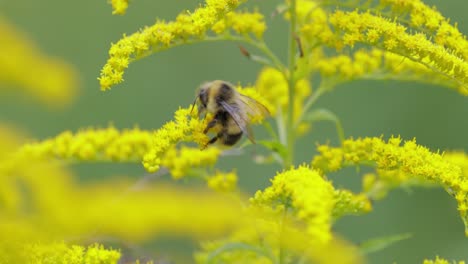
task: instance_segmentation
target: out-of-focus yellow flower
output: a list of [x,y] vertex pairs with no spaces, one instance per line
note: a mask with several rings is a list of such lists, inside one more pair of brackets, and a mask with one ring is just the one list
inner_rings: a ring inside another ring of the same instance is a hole
[[183,146],[178,150],[175,146],[167,150],[160,164],[167,168],[168,168],[173,178],[178,179],[190,175],[190,171],[199,167],[211,166],[215,164],[221,152],[219,148],[212,147],[202,150],[198,148],[191,148]]
[[449,261],[445,259],[441,258],[438,256],[437,255],[435,260],[431,260],[425,259],[423,262],[423,264],[465,264],[465,261]]
[[70,131],[66,131],[53,138],[35,143],[30,143],[23,146],[16,153],[16,158],[25,161],[32,158],[39,159],[60,159],[72,161],[74,160],[87,161],[109,161],[132,162],[140,162],[144,154],[148,151],[151,144],[151,140],[152,132],[143,130],[137,128],[120,131],[112,126],[104,129],[93,129],[91,128],[82,130],[74,134]]
[[[318,148],[320,155],[315,156],[312,162],[312,167],[326,172],[339,170],[345,166],[363,164],[375,165],[378,169],[386,171],[400,170],[413,179],[419,180],[424,179],[428,181],[436,183],[442,186],[451,194],[456,198],[458,205],[458,210],[465,224],[465,229],[468,230],[468,221],[467,217],[468,205],[468,181],[463,175],[460,167],[450,162],[441,155],[430,151],[425,147],[417,145],[414,140],[405,142],[401,145],[401,139],[393,137],[386,142],[380,138],[349,139],[344,141],[342,147],[335,148],[325,145],[319,146]],[[371,185],[370,182],[365,185]]]
[[467,94],[468,80],[468,64],[464,59],[459,57],[445,48],[430,41],[425,34],[421,33],[410,34],[405,27],[393,21],[369,13],[349,12],[337,11],[330,15],[329,21],[335,28],[337,32],[337,36],[339,40],[329,44],[337,48],[341,48],[341,44],[352,47],[358,43],[364,43],[372,46],[376,46],[383,49],[400,55],[422,64],[434,71],[444,75],[458,82],[460,87],[464,89],[463,94]]
[[331,78],[338,78],[342,80],[365,79],[385,79],[402,80],[424,82],[441,85],[458,90],[462,94],[468,92],[465,88],[453,80],[432,70],[421,64],[413,61],[400,55],[374,48],[370,50],[361,49],[350,55],[343,54],[330,57],[320,56],[315,57],[316,63],[312,64],[312,68],[319,71],[323,76]]
[[69,104],[74,98],[76,94],[78,82],[77,77],[77,73],[71,65],[61,60],[44,55],[34,44],[31,40],[3,18],[0,16],[0,34],[3,38],[0,42],[0,79],[1,87],[8,88],[12,90],[21,89],[21,91],[47,105],[54,106],[63,106]]
[[209,139],[205,133],[203,132],[206,127],[207,117],[204,121],[197,118],[197,109],[195,106],[192,110],[190,106],[189,108],[181,108],[175,112],[174,120],[167,123],[153,134],[150,148],[146,154],[144,155],[143,164],[147,171],[151,172],[155,172],[159,169],[164,155],[167,151],[180,142],[185,141],[192,141],[203,147],[207,145]]
[[112,14],[124,15],[128,7],[129,3],[128,2],[130,1],[126,0],[109,0],[107,1],[111,4],[112,8],[113,9]]
[[329,242],[332,237],[331,232],[332,211],[335,203],[335,196],[333,187],[330,182],[323,179],[316,171],[304,166],[301,166],[296,169],[288,170],[278,174],[273,178],[271,186],[262,191],[258,191],[250,201],[254,204],[265,205],[274,207],[279,206],[286,207],[294,210],[298,218],[307,222],[307,230],[310,235],[312,240],[320,244]]
[[[104,90],[110,89],[110,87],[123,81],[123,77],[124,71],[133,60],[140,58],[155,52],[188,42],[191,39],[200,39],[204,38],[206,33],[221,19],[228,13],[238,6],[243,0],[207,0],[204,6],[196,9],[194,12],[184,12],[178,15],[175,21],[166,23],[161,21],[156,22],[154,25],[147,27],[140,31],[124,37],[112,46],[109,51],[110,58],[101,70],[101,75],[99,78],[101,89]],[[243,25],[238,27],[239,30],[245,30],[247,26]]]
[[103,245],[95,244],[91,245],[87,248],[79,245],[68,245],[62,242],[63,243],[39,244],[38,243],[25,246],[22,253],[24,256],[25,263],[45,263],[68,264],[117,264],[121,256],[121,252],[110,249],[105,249]]
[[237,187],[237,175],[235,171],[230,171],[232,172],[224,173],[219,171],[215,171],[217,172],[212,176],[208,177],[207,182],[208,187],[214,190],[221,192],[229,192],[234,191]]
[[197,263],[207,263],[207,260],[212,260],[216,263],[249,263],[268,264],[275,263],[280,257],[281,251],[289,256],[300,256],[301,260],[307,263],[333,264],[337,263],[350,264],[363,263],[361,254],[356,247],[336,237],[326,244],[318,244],[307,233],[302,231],[294,222],[287,219],[281,219],[281,214],[275,217],[280,217],[280,221],[276,218],[269,218],[264,215],[258,218],[254,218],[250,220],[250,225],[242,226],[242,229],[238,229],[228,238],[215,241],[209,241],[202,243],[202,251],[196,253],[195,258]]
[[212,29],[215,33],[220,34],[232,29],[238,34],[242,35],[246,35],[253,34],[257,38],[262,38],[263,34],[266,30],[266,26],[263,14],[256,12],[251,13],[245,12],[231,12],[226,14],[224,18],[213,25]]
[[[260,94],[262,95],[271,107],[270,111],[272,115],[277,114],[277,111],[281,111],[285,114],[288,109],[289,96],[288,89],[288,82],[284,79],[284,75],[279,71],[273,68],[267,67],[261,71],[257,79],[255,86]],[[310,83],[306,78],[304,78],[297,81],[295,87],[295,91],[293,113],[293,119],[297,120],[302,113],[305,99],[310,95],[312,91]],[[303,123],[298,127],[297,134],[300,135],[304,134],[308,129],[310,125]]]
[[357,215],[367,213],[372,210],[372,206],[371,202],[368,197],[364,194],[354,194],[350,191],[345,189],[336,189],[335,192],[335,204],[333,210],[333,217],[336,219],[342,216],[347,215]]

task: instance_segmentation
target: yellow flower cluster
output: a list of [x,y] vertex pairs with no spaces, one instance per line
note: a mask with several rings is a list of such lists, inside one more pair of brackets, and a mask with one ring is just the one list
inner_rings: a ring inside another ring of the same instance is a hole
[[21,88],[23,92],[29,95],[47,105],[54,106],[63,106],[69,104],[74,98],[76,94],[78,84],[77,73],[73,67],[65,62],[45,55],[34,45],[34,43],[10,24],[4,18],[0,17],[0,34],[3,38],[0,42],[0,79],[1,87],[14,89],[13,87]]
[[315,156],[312,162],[313,168],[320,169],[325,172],[338,170],[345,166],[363,164],[375,164],[377,168],[385,171],[400,170],[407,175],[417,180],[422,179],[437,183],[446,188],[446,190],[456,198],[458,205],[458,209],[468,231],[467,221],[468,201],[468,181],[463,175],[460,167],[453,164],[439,154],[433,153],[424,147],[417,145],[415,141],[407,141],[401,146],[401,138],[391,138],[386,142],[380,138],[364,138],[353,140],[354,139],[345,140],[341,148],[335,148],[325,145],[319,146],[320,155]]
[[109,51],[109,58],[106,64],[101,71],[101,75],[99,78],[101,89],[104,90],[110,89],[110,87],[123,81],[123,74],[130,62],[134,60],[155,52],[180,44],[186,43],[189,39],[201,39],[210,30],[212,26],[240,4],[244,0],[207,0],[205,5],[197,9],[192,13],[186,12],[179,14],[175,21],[166,23],[159,21],[155,24],[144,29],[129,36],[125,36],[111,47]]
[[[282,112],[285,117],[289,102],[288,83],[281,72],[276,69],[269,67],[265,67],[260,73],[257,79],[255,86],[258,92],[268,102],[264,104],[269,108],[271,115],[277,115],[278,111]],[[298,119],[302,113],[305,100],[306,100],[311,93],[312,89],[309,80],[306,78],[302,78],[296,82],[295,89],[295,93],[293,105],[293,118],[295,122]],[[303,122],[297,127],[296,135],[302,135],[309,130],[310,124]]]
[[148,151],[144,156],[143,160],[143,164],[147,171],[152,172],[159,170],[163,158],[166,152],[180,142],[185,141],[194,141],[200,146],[205,147],[209,140],[203,132],[206,127],[206,117],[205,120],[199,120],[197,116],[197,108],[195,107],[191,111],[191,107],[188,108],[182,108],[176,111],[174,117],[175,120],[167,123],[152,135],[152,142]]
[[221,152],[219,148],[212,147],[202,150],[198,148],[191,148],[183,146],[178,150],[175,146],[167,150],[160,164],[169,169],[171,174],[174,179],[179,179],[190,174],[190,170],[197,168],[195,167],[211,166],[215,164]]
[[[257,79],[255,86],[260,94],[268,101],[269,105],[274,106],[272,109],[272,115],[276,115],[276,111],[286,111],[288,106],[288,84],[281,72],[273,68],[265,67],[260,73]],[[301,112],[304,101],[311,93],[311,87],[309,81],[306,79],[297,80],[295,87],[294,118],[297,118]]]
[[128,0],[108,0],[108,1],[111,5],[113,10],[112,14],[124,15],[129,5]]
[[314,70],[318,70],[322,76],[343,79],[341,80],[364,79],[385,79],[406,80],[433,83],[456,89],[464,95],[468,95],[468,90],[461,86],[456,82],[446,77],[435,72],[421,64],[408,59],[400,55],[377,49],[366,50],[365,48],[354,52],[352,56],[343,54],[330,57],[320,56],[315,57],[316,61],[312,66]]
[[263,14],[256,12],[251,13],[243,12],[231,12],[226,14],[224,18],[213,25],[212,29],[216,34],[221,34],[231,29],[238,34],[242,35],[246,35],[253,34],[257,38],[261,39],[266,29],[266,25],[265,23]]
[[335,28],[337,32],[344,32],[337,35],[339,40],[333,43],[333,47],[340,48],[344,45],[353,47],[356,43],[363,43],[381,48],[408,58],[414,61],[422,64],[435,71],[455,80],[466,90],[468,83],[468,64],[464,59],[457,56],[445,48],[432,42],[422,33],[411,34],[407,32],[405,27],[397,23],[379,16],[373,15],[369,13],[360,13],[356,11],[350,12],[337,11],[330,16],[329,21]]
[[332,238],[331,231],[332,211],[335,204],[335,193],[332,184],[325,180],[315,171],[305,166],[301,166],[296,169],[288,170],[278,174],[272,179],[272,185],[263,191],[258,191],[250,201],[254,204],[285,207],[295,210],[297,217],[307,223],[307,231],[313,240],[320,244],[329,242]]
[[380,0],[380,4],[384,7],[389,6],[395,15],[401,18],[408,16],[412,27],[419,29],[424,28],[426,32],[434,36],[434,40],[436,44],[443,46],[452,51],[458,56],[466,60],[468,59],[468,42],[465,36],[460,32],[456,26],[452,26],[447,19],[440,14],[435,7],[426,6],[421,0],[404,1],[398,0]]
[[[63,243],[41,244],[32,244],[25,247],[22,253],[24,256],[24,263],[43,263],[66,264],[117,264],[121,256],[120,252],[112,249],[105,249],[104,246],[98,244],[94,244],[87,247],[76,245],[68,245],[62,242]],[[18,259],[14,262],[18,263]]]
[[347,215],[356,215],[368,213],[372,210],[372,206],[371,202],[368,197],[364,194],[354,194],[350,191],[345,189],[336,189],[335,192],[335,204],[333,210],[333,217],[336,219],[342,216]]
[[104,129],[84,129],[74,134],[70,131],[66,131],[53,138],[45,140],[41,142],[27,144],[22,147],[16,154],[19,159],[26,160],[31,158],[42,159],[50,159],[54,158],[67,160],[94,161],[109,161],[132,162],[137,162],[141,161],[144,154],[148,151],[150,146],[152,133],[138,128],[120,131],[111,126]]
[[237,187],[237,175],[235,171],[233,171],[226,173],[218,171],[216,171],[216,173],[212,176],[211,176],[207,179],[207,183],[208,187],[214,190],[221,192],[229,192],[234,191]]
[[445,259],[441,258],[438,256],[437,255],[435,260],[431,260],[425,259],[423,262],[423,264],[465,264],[465,261],[449,261]]

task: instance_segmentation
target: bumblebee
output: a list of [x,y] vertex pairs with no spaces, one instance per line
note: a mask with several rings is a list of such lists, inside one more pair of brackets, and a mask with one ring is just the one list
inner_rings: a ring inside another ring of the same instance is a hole
[[202,84],[198,90],[197,95],[193,104],[194,105],[198,103],[199,115],[210,113],[213,117],[208,123],[204,131],[205,134],[212,130],[217,131],[217,134],[209,140],[208,145],[218,142],[226,146],[232,146],[238,142],[244,134],[248,137],[251,142],[255,143],[252,131],[250,128],[251,118],[255,116],[268,116],[269,112],[267,108],[253,98],[240,94],[233,85],[227,82],[219,80],[213,81]]

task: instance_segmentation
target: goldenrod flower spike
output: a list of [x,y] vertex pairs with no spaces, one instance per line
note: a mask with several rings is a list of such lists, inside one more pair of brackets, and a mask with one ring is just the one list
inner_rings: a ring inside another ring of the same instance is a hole
[[307,231],[313,241],[319,244],[328,243],[332,237],[331,231],[332,213],[335,202],[335,195],[333,187],[330,182],[323,179],[318,172],[305,166],[301,166],[296,169],[291,169],[278,174],[272,180],[272,185],[263,191],[258,191],[251,200],[254,205],[269,206],[274,208],[278,206],[293,210],[299,219],[304,220],[307,224]]
[[[246,0],[207,0],[204,6],[197,9],[193,12],[184,12],[179,15],[175,21],[166,23],[161,21],[156,22],[154,25],[147,27],[140,31],[124,37],[112,46],[109,51],[110,58],[101,70],[101,75],[99,78],[101,89],[104,90],[110,89],[110,87],[123,81],[124,70],[128,67],[129,63],[134,60],[158,51],[166,49],[170,47],[185,43],[192,39],[203,39],[206,33],[229,12],[235,9],[239,4]],[[248,29],[252,29],[256,34],[262,29],[254,28],[249,28],[239,23],[235,23],[237,30],[244,32]],[[253,21],[259,18],[253,17]]]
[[120,131],[112,126],[104,129],[84,129],[75,133],[68,131],[63,132],[54,138],[48,139],[40,142],[27,144],[20,148],[15,155],[15,159],[26,160],[33,158],[40,159],[60,159],[70,161],[108,161],[131,162],[140,162],[144,154],[149,150],[152,132],[139,129],[139,128],[128,129]]
[[111,5],[113,10],[111,14],[124,15],[127,9],[129,4],[129,0],[108,0],[108,1]]
[[396,22],[390,21],[382,17],[366,13],[337,11],[330,16],[329,22],[335,27],[337,32],[343,32],[343,34],[337,33],[338,41],[333,41],[328,44],[341,50],[343,44],[351,47],[358,43],[363,43],[381,48],[400,55],[422,64],[438,73],[442,74],[458,82],[460,87],[462,87],[461,93],[468,94],[468,62],[454,54],[442,46],[433,43],[422,33],[411,34],[407,32],[406,28]]
[[400,170],[413,179],[424,179],[438,184],[444,187],[457,200],[458,206],[458,210],[465,224],[465,229],[468,230],[468,220],[467,216],[468,206],[468,180],[462,173],[461,167],[452,163],[442,155],[430,152],[427,148],[417,145],[415,141],[407,141],[401,146],[401,138],[391,138],[386,142],[380,138],[365,138],[356,140],[350,139],[344,141],[342,147],[335,148],[324,145],[318,147],[320,155],[315,156],[312,162],[313,168],[322,170],[323,172],[336,171],[345,166],[363,164],[374,164],[378,169],[385,170]]
[[467,91],[454,80],[442,75],[419,63],[415,62],[400,55],[374,48],[369,50],[365,49],[359,49],[351,55],[343,54],[327,57],[322,54],[318,54],[315,58],[316,63],[312,64],[312,69],[320,72],[322,76],[335,80],[337,82],[358,79],[398,80],[407,81],[414,81],[442,85],[453,89],[457,89],[462,93]]
[[0,17],[0,34],[3,38],[0,42],[0,78],[1,88],[14,87],[23,93],[47,105],[55,107],[65,106],[71,103],[76,96],[78,85],[78,75],[75,69],[69,64],[63,61],[49,56],[42,53],[35,44],[17,29],[2,17]]
[[468,61],[468,41],[464,35],[459,31],[456,25],[454,26],[451,25],[449,19],[445,18],[435,7],[429,6],[418,0],[405,1],[397,0],[380,0],[381,5],[384,7],[389,6],[393,14],[400,19],[409,18],[410,26],[417,30],[421,30],[427,34],[434,37],[435,43],[455,52],[456,55]]

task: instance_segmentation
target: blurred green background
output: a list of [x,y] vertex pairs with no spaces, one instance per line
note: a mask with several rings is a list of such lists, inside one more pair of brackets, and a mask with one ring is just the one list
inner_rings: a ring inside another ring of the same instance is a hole
[[[106,63],[108,47],[125,33],[131,33],[146,25],[153,24],[156,18],[171,20],[183,9],[194,9],[200,1],[178,0],[169,1],[133,0],[125,16],[111,16],[111,6],[103,0],[67,1],[57,0],[18,0],[14,1],[0,1],[0,14],[29,35],[45,53],[62,58],[76,66],[81,76],[81,93],[72,106],[58,112],[14,94],[2,95],[0,110],[0,119],[19,126],[38,139],[50,137],[68,129],[73,131],[85,127],[104,127],[111,123],[120,128],[139,126],[145,129],[156,129],[171,118],[174,111],[180,106],[186,106],[192,102],[195,88],[204,81],[218,79],[244,84],[253,83],[261,67],[241,56],[235,43],[221,42],[178,47],[152,56],[132,64],[126,72],[124,83],[107,92],[100,91],[97,79],[101,68]],[[446,88],[411,83],[358,81],[344,85],[320,99],[317,105],[334,111],[341,118],[347,137],[400,135],[405,139],[417,138],[418,143],[435,150],[468,150],[468,106],[466,98]],[[356,243],[371,238],[409,232],[414,236],[385,250],[369,256],[369,263],[420,263],[425,257],[434,258],[437,254],[449,259],[468,259],[468,239],[464,237],[464,228],[456,210],[455,200],[441,189],[416,189],[410,192],[396,190],[386,199],[374,205],[374,211],[366,216],[343,218],[336,226],[336,231]],[[238,157],[229,157],[220,162],[224,168],[237,168],[241,185],[250,193],[266,186],[279,167],[256,165],[251,160],[251,154]],[[130,175],[138,178],[145,173],[140,164],[86,164],[75,167],[78,176],[89,181],[117,175]],[[299,141],[296,163],[309,162],[314,154],[316,143],[337,142],[336,131],[331,123],[318,123],[310,135]],[[437,7],[445,16],[458,23],[460,31],[468,35],[468,1],[456,0],[434,0],[425,2]],[[286,53],[286,23],[279,17],[272,19],[268,16],[266,39],[272,49],[284,60]],[[355,170],[349,170],[331,177],[337,186],[359,188],[359,179]],[[282,1],[251,0],[247,6],[259,6],[263,14],[271,14],[275,5]]]

